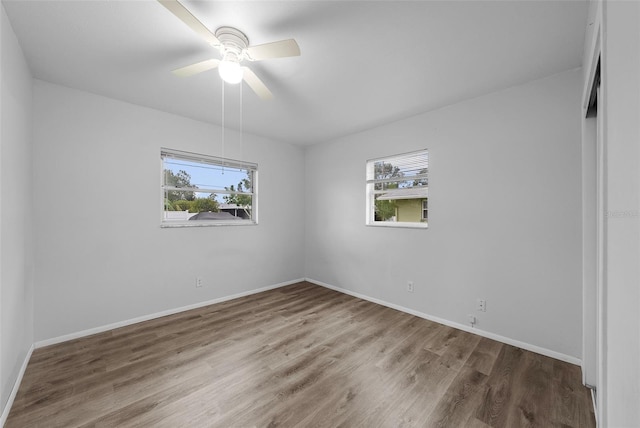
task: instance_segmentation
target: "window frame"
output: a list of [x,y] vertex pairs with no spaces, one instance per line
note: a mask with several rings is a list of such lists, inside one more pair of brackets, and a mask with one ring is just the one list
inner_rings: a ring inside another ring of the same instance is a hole
[[[428,198],[422,201],[421,218],[422,221],[428,221]],[[426,212],[426,216],[425,214]]]
[[[379,227],[426,229],[428,228],[428,220],[422,220],[423,212],[421,208],[421,220],[416,222],[380,221],[375,221],[375,195],[384,193],[384,190],[375,190],[375,185],[379,183],[401,182],[408,180],[400,178],[375,179],[375,163],[380,161],[385,162],[396,159],[406,158],[423,153],[427,154],[427,171],[428,167],[429,150],[425,148],[419,150],[370,159],[366,160],[366,226]],[[424,174],[417,174],[411,178],[414,179],[428,178],[429,175],[428,171]]]
[[[225,226],[237,226],[258,225],[258,164],[253,162],[243,161],[202,154],[167,148],[160,148],[160,228],[200,227]],[[251,219],[227,220],[179,220],[167,221],[165,217],[165,190],[178,190],[191,191],[201,193],[214,193],[218,195],[222,195],[239,194],[251,196]],[[195,162],[212,165],[239,169],[243,169],[251,173],[251,181],[252,187],[251,192],[246,192],[230,191],[222,189],[189,187],[174,187],[165,185],[165,158],[171,158],[191,162]]]

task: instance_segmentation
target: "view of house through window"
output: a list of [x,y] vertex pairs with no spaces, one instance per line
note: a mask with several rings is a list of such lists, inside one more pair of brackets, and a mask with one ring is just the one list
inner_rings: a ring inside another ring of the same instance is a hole
[[424,150],[367,161],[367,225],[418,227],[427,227],[428,215],[428,151]]
[[162,226],[183,226],[233,224],[257,224],[257,164],[167,149],[161,149],[162,167]]

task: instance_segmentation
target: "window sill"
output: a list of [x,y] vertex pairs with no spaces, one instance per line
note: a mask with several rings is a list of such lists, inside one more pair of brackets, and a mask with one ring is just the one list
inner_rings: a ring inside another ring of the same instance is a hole
[[161,223],[160,226],[162,228],[182,228],[205,227],[213,227],[236,226],[253,226],[259,224],[255,221],[249,220],[234,220],[232,221],[199,221],[177,222],[171,222]]
[[375,222],[373,223],[369,223],[365,226],[372,227],[377,227],[398,228],[403,228],[424,229],[428,229],[428,223],[404,222]]

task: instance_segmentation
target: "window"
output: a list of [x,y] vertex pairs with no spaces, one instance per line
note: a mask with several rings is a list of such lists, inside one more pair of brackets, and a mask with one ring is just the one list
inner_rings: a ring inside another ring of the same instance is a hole
[[404,227],[412,227],[423,228],[427,227],[428,179],[428,151],[424,150],[381,158],[367,161],[366,187],[367,191],[367,208],[366,225]]
[[186,226],[236,225],[257,224],[257,179],[258,171],[257,164],[167,149],[161,149],[162,173],[162,218],[161,223],[163,227]]

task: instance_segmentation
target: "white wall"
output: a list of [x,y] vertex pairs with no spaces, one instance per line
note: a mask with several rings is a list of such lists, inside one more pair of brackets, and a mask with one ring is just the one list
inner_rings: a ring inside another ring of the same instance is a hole
[[606,208],[607,212],[605,254],[606,259],[605,288],[605,338],[604,359],[605,381],[602,426],[615,427],[640,427],[640,319],[640,46],[640,2],[604,2],[603,9],[602,89],[604,96],[604,141],[606,153]]
[[0,345],[0,409],[4,409],[33,341],[33,298],[32,193],[32,170],[31,166],[32,140],[32,78],[21,49],[5,13],[4,7],[0,7],[1,59],[0,182],[0,303],[1,334]]
[[[310,147],[306,153],[307,208],[306,213],[306,273],[309,278],[456,323],[467,324],[467,314],[472,313],[478,317],[478,329],[536,346],[576,359],[581,357],[581,131],[580,112],[581,70],[573,70],[327,143]],[[365,227],[365,163],[367,159],[425,148],[430,149],[429,230]],[[487,299],[487,313],[475,312],[476,297]],[[415,281],[415,293],[405,292],[407,280]]]
[[[160,229],[160,148],[164,147],[221,156],[220,127],[35,80],[34,87],[34,195],[36,202],[36,266],[35,337],[39,341],[280,283],[303,277],[303,214],[290,207],[304,202],[303,171],[304,158],[302,148],[244,134],[242,147],[236,134],[228,131],[225,156],[259,163],[259,225]],[[195,288],[195,276],[204,277],[204,287]],[[130,211],[130,216],[122,216],[123,210]]]

